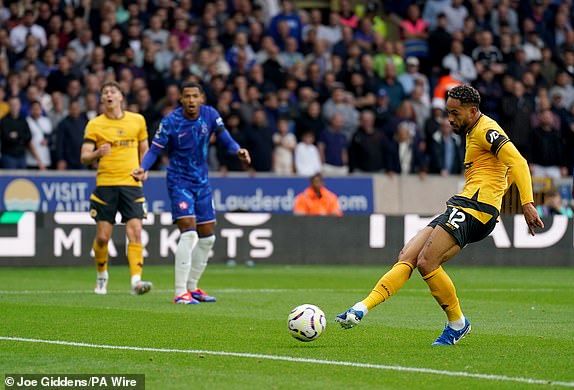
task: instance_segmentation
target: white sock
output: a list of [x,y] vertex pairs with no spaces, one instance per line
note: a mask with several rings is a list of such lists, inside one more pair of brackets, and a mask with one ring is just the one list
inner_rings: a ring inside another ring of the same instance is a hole
[[179,239],[175,255],[175,297],[183,294],[187,291],[186,284],[191,267],[191,262],[192,252],[197,243],[198,239],[197,232],[194,230],[190,230],[182,233]]
[[97,272],[97,278],[100,279],[105,279],[107,280],[109,276],[107,270],[106,270],[102,272]]
[[187,291],[195,291],[198,287],[198,283],[207,265],[209,253],[215,242],[215,236],[211,234],[211,236],[199,238],[198,242],[193,250],[191,260],[191,268],[187,282]]
[[367,311],[369,311],[365,304],[361,302],[358,302],[351,308],[357,311],[362,311],[364,316],[365,315],[369,312]]
[[465,320],[464,314],[462,317],[455,321],[449,321],[448,324],[451,328],[458,331],[464,328],[466,319]]
[[132,287],[134,286],[141,281],[141,276],[140,274],[136,274],[132,276],[131,277],[131,283]]

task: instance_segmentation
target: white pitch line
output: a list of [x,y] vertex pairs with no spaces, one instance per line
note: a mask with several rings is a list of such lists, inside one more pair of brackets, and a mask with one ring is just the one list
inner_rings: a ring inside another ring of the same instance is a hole
[[[275,294],[280,293],[305,292],[346,292],[355,293],[368,291],[364,289],[332,289],[328,288],[306,289],[279,289],[275,288],[261,289],[238,289],[230,288],[228,289],[212,289],[211,291],[218,293],[231,293],[235,294],[242,293]],[[470,288],[464,289],[465,292],[505,293],[554,293],[574,290],[573,288],[567,287],[561,289],[543,288],[534,289],[520,288],[511,288],[507,289],[495,288],[490,289],[486,288],[478,288],[474,289]],[[93,290],[87,289],[85,290],[0,290],[0,295],[27,295],[31,294],[36,295],[73,294],[93,294]],[[401,291],[404,293],[428,293],[428,289],[423,289],[406,288]],[[108,293],[124,293],[128,290],[119,289],[113,290],[108,289]],[[165,292],[173,292],[173,289],[153,289],[154,292],[164,293]]]
[[451,371],[423,368],[363,363],[340,361],[323,360],[285,356],[270,355],[247,353],[220,351],[198,350],[186,350],[166,348],[159,348],[92,344],[87,343],[53,340],[48,340],[16,337],[0,336],[0,340],[9,341],[47,344],[100,349],[137,351],[168,353],[199,354],[245,358],[265,359],[270,360],[338,366],[344,366],[358,368],[365,368],[394,371],[441,375],[444,376],[461,377],[499,381],[513,382],[537,385],[548,385],[568,387],[574,387],[574,382],[568,382],[553,380],[547,380],[518,377],[511,377],[502,375],[490,374],[482,374],[457,371]]

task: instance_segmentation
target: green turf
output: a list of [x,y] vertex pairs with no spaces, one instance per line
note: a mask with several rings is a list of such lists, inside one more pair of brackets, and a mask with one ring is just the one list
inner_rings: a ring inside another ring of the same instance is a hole
[[[106,345],[173,350],[169,351],[118,350],[0,339],[0,373],[93,373],[145,373],[147,389],[341,389],[346,388],[369,389],[505,389],[550,387],[546,385],[496,379],[447,375],[451,373],[477,374],[562,382],[551,387],[574,386],[574,268],[499,268],[447,267],[457,287],[463,310],[472,322],[473,332],[455,347],[431,347],[431,343],[441,332],[445,317],[417,273],[394,298],[372,311],[356,329],[341,330],[332,318],[368,293],[386,267],[255,266],[251,268],[209,265],[201,285],[219,299],[219,303],[188,306],[171,304],[173,272],[172,266],[147,266],[144,276],[154,282],[154,290],[146,296],[130,296],[127,266],[117,266],[110,269],[110,294],[96,297],[92,292],[96,272],[91,267],[61,268],[0,268],[0,336]],[[285,319],[292,308],[303,303],[314,303],[325,311],[328,321],[325,333],[315,342],[301,343],[288,335]],[[375,366],[344,366],[314,362],[273,360],[265,356],[216,356],[208,351],[310,359],[332,362],[364,363]],[[400,371],[398,367],[439,370],[439,373]]]

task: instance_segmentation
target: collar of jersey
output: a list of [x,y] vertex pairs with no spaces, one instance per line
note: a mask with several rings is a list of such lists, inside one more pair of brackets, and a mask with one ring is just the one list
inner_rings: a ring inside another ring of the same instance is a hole
[[482,112],[481,114],[475,123],[468,132],[467,134],[471,135],[470,134],[474,129],[480,121],[481,119],[484,115]]

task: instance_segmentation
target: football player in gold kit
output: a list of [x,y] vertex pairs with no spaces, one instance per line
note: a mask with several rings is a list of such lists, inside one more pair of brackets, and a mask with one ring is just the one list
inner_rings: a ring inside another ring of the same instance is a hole
[[132,293],[138,295],[147,293],[152,287],[152,283],[141,280],[143,261],[143,248],[141,240],[142,220],[145,216],[145,201],[141,182],[136,181],[131,175],[132,170],[138,167],[143,156],[148,151],[148,135],[145,121],[142,115],[122,110],[124,96],[117,82],[110,81],[103,84],[101,91],[101,100],[104,112],[88,122],[81,151],[81,162],[88,166],[98,161],[96,188],[90,198],[90,215],[96,220],[96,235],[93,245],[97,270],[97,277],[95,293],[102,295],[107,293],[108,275],[108,245],[115,222],[116,213],[119,211],[126,226],[126,232],[128,239],[127,256],[130,270]]
[[465,171],[466,182],[461,193],[450,198],[447,202],[447,210],[414,236],[402,249],[394,266],[379,280],[370,294],[345,312],[335,318],[343,328],[351,328],[358,324],[367,312],[393,295],[406,283],[416,267],[432,294],[446,314],[449,322],[441,334],[432,345],[453,345],[469,333],[471,326],[463,314],[456,293],[455,286],[441,265],[457,254],[465,245],[482,240],[493,230],[499,216],[503,195],[513,181],[519,189],[524,216],[530,232],[534,236],[534,229],[544,227],[533,203],[531,178],[527,163],[499,125],[494,120],[479,112],[480,96],[477,90],[467,85],[459,85],[448,91],[446,105],[449,122],[454,132],[466,136]]

